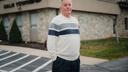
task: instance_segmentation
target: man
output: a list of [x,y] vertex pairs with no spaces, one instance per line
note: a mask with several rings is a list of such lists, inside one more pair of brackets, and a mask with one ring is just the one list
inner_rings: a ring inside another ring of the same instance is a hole
[[61,0],[60,13],[59,15],[53,18],[49,26],[49,28],[47,44],[48,51],[51,53],[53,61],[52,72],[79,72],[80,70],[80,61],[79,57],[80,55],[79,51],[80,47],[80,37],[78,21],[75,17],[71,16],[72,10],[72,1],[70,0]]

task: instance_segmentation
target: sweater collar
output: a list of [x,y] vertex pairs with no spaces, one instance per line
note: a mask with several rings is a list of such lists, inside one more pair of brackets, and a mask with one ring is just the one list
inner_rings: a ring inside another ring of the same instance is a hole
[[69,19],[72,17],[71,14],[69,18],[64,16],[64,15],[60,13],[59,15],[65,19]]

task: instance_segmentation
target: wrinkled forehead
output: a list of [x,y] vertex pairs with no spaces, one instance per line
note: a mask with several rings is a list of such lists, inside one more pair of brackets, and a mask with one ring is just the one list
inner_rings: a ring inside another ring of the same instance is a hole
[[72,0],[61,0],[61,4],[69,3],[72,4]]
[[[66,1],[64,0],[58,0],[62,2],[62,1]],[[68,0],[71,1],[73,0]]]

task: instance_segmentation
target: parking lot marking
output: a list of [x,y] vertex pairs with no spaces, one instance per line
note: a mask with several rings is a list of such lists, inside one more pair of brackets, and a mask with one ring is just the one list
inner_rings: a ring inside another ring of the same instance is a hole
[[45,67],[53,61],[52,59],[48,61],[44,64],[32,71],[32,72],[36,72]]
[[1,54],[0,55],[0,56],[10,53],[12,51],[8,51],[6,52],[5,52]]
[[1,59],[0,60],[1,61],[14,56],[19,54],[21,53],[17,53],[10,55]]
[[36,58],[20,66],[8,72],[14,72],[19,69],[20,69],[25,66],[39,59],[40,58],[42,57],[36,57]]
[[31,55],[26,55],[22,57],[18,59],[17,59],[5,64],[0,66],[0,68],[4,67],[8,65],[18,61],[27,57]]
[[52,72],[52,70],[48,70],[50,71],[45,71],[48,72]]

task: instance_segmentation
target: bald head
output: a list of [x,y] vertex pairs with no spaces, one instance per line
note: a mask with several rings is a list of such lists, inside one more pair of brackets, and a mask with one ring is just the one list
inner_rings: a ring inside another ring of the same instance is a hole
[[68,2],[69,1],[72,5],[72,0],[61,0],[61,4],[64,2]]
[[[61,0],[61,2],[63,1],[65,0]],[[72,1],[73,0],[71,0],[71,1]]]
[[61,0],[61,4],[60,9],[61,15],[62,13],[65,17],[69,17],[71,15],[72,9],[72,0]]

